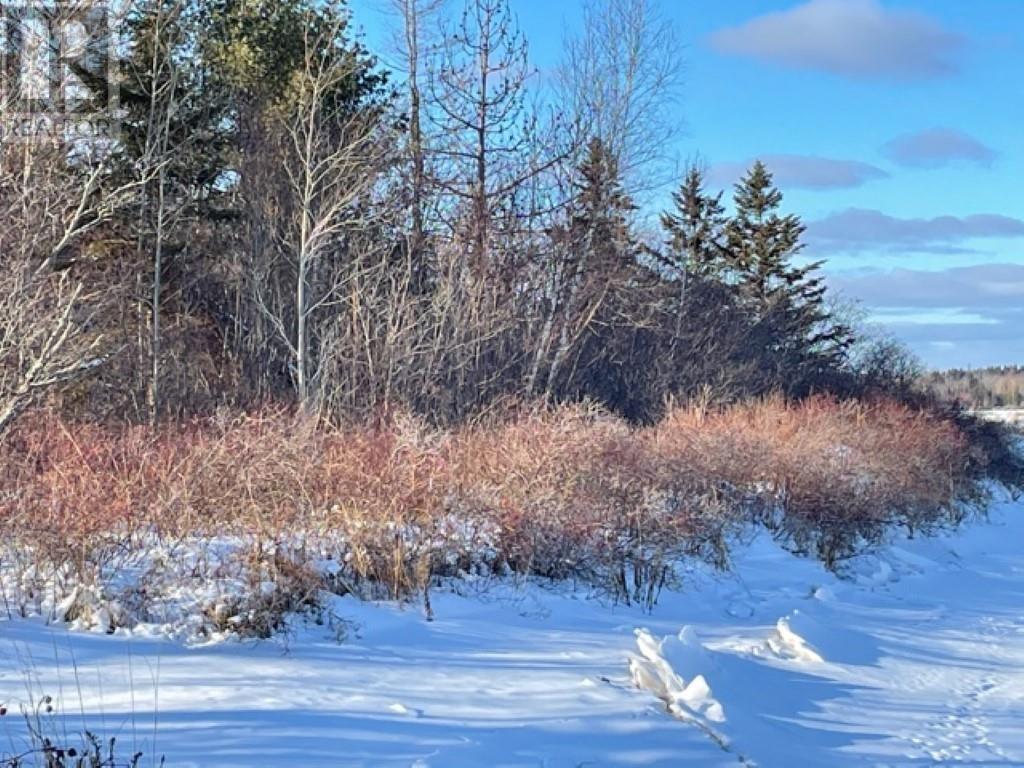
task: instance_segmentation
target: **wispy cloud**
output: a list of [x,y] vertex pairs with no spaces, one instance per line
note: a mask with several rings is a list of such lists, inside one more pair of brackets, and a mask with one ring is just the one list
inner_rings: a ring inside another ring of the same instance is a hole
[[[775,181],[783,188],[793,188],[821,190],[850,188],[859,186],[869,181],[889,177],[885,171],[867,163],[813,156],[789,154],[771,154],[758,157],[775,176]],[[735,183],[753,163],[754,158],[742,163],[726,162],[713,165],[708,172],[708,182],[713,187],[728,187]]]
[[945,308],[985,312],[999,308],[1012,309],[1024,307],[1024,264],[1002,263],[990,263],[935,271],[902,268],[892,269],[878,269],[830,275],[829,280],[832,287],[861,300],[872,307],[903,310],[931,310]]
[[929,168],[941,167],[955,161],[964,161],[987,167],[992,165],[997,155],[995,151],[966,133],[953,130],[936,128],[900,136],[885,144],[882,151],[893,161],[903,166]]
[[761,15],[739,26],[719,30],[710,37],[711,46],[723,53],[749,57],[794,68],[816,70],[849,77],[905,80],[942,77],[956,72],[959,53],[964,43],[963,37],[947,29],[929,16],[915,11],[887,9],[875,0],[812,0],[788,10]]
[[966,245],[973,240],[984,239],[1024,237],[1024,220],[997,214],[976,214],[963,217],[943,216],[932,218],[897,218],[872,209],[850,208],[808,224],[806,239],[811,252],[820,254],[833,253],[858,253],[868,251],[893,251],[911,253],[965,253],[974,250]]
[[827,275],[830,287],[862,302],[870,312],[870,320],[905,342],[934,367],[998,364],[1024,361],[1024,336],[1020,332],[1024,319],[1024,264],[992,263],[934,271],[915,269],[879,269]]

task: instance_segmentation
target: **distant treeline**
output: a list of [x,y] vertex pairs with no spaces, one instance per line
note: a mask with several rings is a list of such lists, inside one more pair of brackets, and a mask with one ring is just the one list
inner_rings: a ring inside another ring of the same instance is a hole
[[946,371],[929,373],[925,377],[925,384],[928,390],[941,398],[955,400],[968,407],[977,408],[1024,407],[1024,366],[997,366],[972,370],[954,369]]

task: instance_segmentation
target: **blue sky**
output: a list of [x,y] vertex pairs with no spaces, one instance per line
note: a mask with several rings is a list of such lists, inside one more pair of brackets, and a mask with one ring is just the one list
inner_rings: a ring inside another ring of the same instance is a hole
[[[807,255],[827,260],[825,269],[834,288],[863,304],[870,317],[908,344],[931,367],[1024,363],[1024,0],[727,0],[661,0],[661,11],[676,25],[686,75],[677,117],[685,127],[672,152],[681,159],[698,158],[709,166],[712,180],[725,188],[752,158],[765,158],[786,194],[785,208],[801,215],[808,226]],[[529,41],[532,61],[544,71],[558,64],[564,30],[578,27],[582,0],[509,0]],[[372,47],[381,40],[385,21],[376,9],[387,0],[352,0],[353,10]]]

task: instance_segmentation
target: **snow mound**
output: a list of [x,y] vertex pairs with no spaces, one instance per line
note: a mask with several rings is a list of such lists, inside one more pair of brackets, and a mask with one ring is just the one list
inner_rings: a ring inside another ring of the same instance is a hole
[[824,603],[835,603],[837,599],[833,590],[826,586],[819,586],[814,588],[810,595],[811,599]]
[[791,614],[778,620],[774,630],[764,643],[767,651],[780,658],[801,663],[824,663],[825,659],[821,653],[812,643],[814,638],[823,636],[822,628],[817,623],[798,610],[794,610]]
[[639,656],[631,657],[629,665],[632,678],[637,687],[650,692],[663,702],[671,714],[682,719],[704,719],[716,723],[725,722],[725,712],[720,702],[715,698],[705,675],[714,667],[713,662],[692,627],[683,627],[677,636],[668,636],[658,641],[645,629],[635,629]]

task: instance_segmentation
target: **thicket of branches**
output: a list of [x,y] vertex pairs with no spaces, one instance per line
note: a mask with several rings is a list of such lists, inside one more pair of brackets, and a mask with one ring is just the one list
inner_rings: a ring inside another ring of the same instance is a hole
[[[396,1],[397,64],[387,71],[358,39],[344,3],[306,0],[134,0],[124,25],[121,139],[79,152],[41,140],[0,146],[0,247],[0,432],[28,405],[50,395],[70,414],[103,420],[155,421],[268,401],[283,401],[341,420],[404,407],[441,423],[458,422],[507,399],[594,400],[636,422],[653,422],[671,398],[731,401],[776,391],[796,397],[817,391],[857,396],[885,379],[852,361],[853,333],[829,311],[818,267],[800,256],[803,225],[784,212],[769,170],[758,163],[735,188],[732,214],[693,167],[685,175],[657,231],[645,226],[639,203],[664,164],[657,150],[670,134],[678,70],[676,40],[648,0],[592,0],[581,36],[571,42],[550,107],[507,0]],[[87,85],[100,82],[86,70],[75,73]]]

